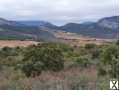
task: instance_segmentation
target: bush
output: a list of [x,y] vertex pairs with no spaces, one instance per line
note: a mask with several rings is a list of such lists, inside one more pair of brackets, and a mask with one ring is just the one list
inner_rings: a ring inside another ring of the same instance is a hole
[[116,44],[119,45],[119,40],[117,40]]
[[108,74],[114,78],[115,78],[119,77],[119,68],[118,70],[119,66],[119,62],[118,64],[119,60],[119,56],[118,47],[114,46],[110,46],[106,48],[105,48],[102,53],[101,56],[101,60],[100,64],[103,64],[101,66],[105,67],[105,70]]
[[83,57],[81,57],[77,58],[76,62],[78,62],[76,63],[82,67],[86,67],[90,66],[91,63],[89,57],[85,56]]
[[101,52],[100,49],[96,48],[91,51],[90,52],[92,55],[91,54],[92,58],[93,59],[98,59],[99,57]]
[[24,58],[22,61],[22,65],[21,63],[22,68],[21,69],[26,75],[26,76],[30,77],[28,76],[34,76],[32,77],[40,75],[43,69],[44,70],[58,71],[62,69],[63,69],[64,66],[64,62],[63,58],[64,58],[60,49],[58,48],[52,47],[54,48],[49,48],[47,44],[47,46],[43,45],[45,46],[36,46],[31,48],[31,50],[29,47],[26,53],[25,51]]
[[96,47],[96,45],[94,44],[86,44],[85,47],[85,49],[91,49]]
[[107,74],[106,70],[101,67],[99,67],[98,70],[98,74],[99,76],[103,76]]

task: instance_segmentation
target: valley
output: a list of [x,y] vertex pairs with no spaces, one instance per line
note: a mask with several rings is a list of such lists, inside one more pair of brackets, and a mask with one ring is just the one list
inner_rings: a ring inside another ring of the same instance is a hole
[[119,90],[119,0],[0,0],[0,82],[0,90]]
[[76,46],[85,46],[87,44],[96,44],[97,45],[108,44],[112,42],[116,41],[116,39],[107,39],[97,38],[93,38],[86,36],[80,35],[75,33],[60,31],[54,33],[55,37],[59,39],[61,41],[65,43],[66,43]]
[[69,44],[75,46],[83,46],[87,44],[91,44],[92,43],[98,45],[107,44],[115,41],[119,39],[119,26],[118,22],[119,20],[119,16],[113,16],[111,17],[106,17],[101,19],[96,22],[80,23],[68,23],[62,26],[57,26],[49,22],[43,21],[16,21],[8,20],[1,18],[0,19],[0,47],[8,46],[9,47],[23,46],[27,46],[35,43],[38,41],[39,42],[61,42]]

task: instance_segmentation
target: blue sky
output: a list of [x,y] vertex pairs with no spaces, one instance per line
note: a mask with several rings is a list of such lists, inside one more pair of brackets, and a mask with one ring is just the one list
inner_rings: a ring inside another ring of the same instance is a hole
[[119,0],[0,0],[0,17],[7,18],[5,19],[22,20],[43,20],[51,22],[57,24],[64,24],[68,22],[77,22],[94,21],[98,20],[99,18],[119,15]]

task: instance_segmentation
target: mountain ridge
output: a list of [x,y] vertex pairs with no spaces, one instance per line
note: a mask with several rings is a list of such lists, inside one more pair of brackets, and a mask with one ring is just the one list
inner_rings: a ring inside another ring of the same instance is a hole
[[[96,22],[84,23],[86,22],[82,23],[68,23],[62,26],[57,26],[52,24],[52,23],[45,21],[47,22],[43,21],[15,21],[8,20],[1,18],[0,19],[0,28],[6,29],[5,27],[10,27],[8,28],[7,28],[8,32],[12,31],[16,32],[20,32],[21,34],[21,32],[26,34],[27,31],[28,34],[32,34],[37,36],[38,38],[41,34],[39,35],[40,32],[38,31],[46,31],[44,32],[48,31],[60,31],[60,30],[62,31],[71,32],[79,34],[86,36],[98,38],[106,38],[113,39],[111,38],[118,39],[119,39],[119,16],[113,16],[111,17],[107,17],[100,19]],[[11,27],[13,28],[9,30],[8,29]],[[0,34],[2,32],[1,30]],[[48,33],[50,32],[46,32]]]
[[12,39],[25,40],[43,40],[50,41],[55,40],[55,38],[53,34],[47,31],[43,31],[41,28],[33,26],[28,26],[23,24],[16,21],[12,21],[1,18],[0,19],[0,39],[6,39],[4,40],[8,39]]

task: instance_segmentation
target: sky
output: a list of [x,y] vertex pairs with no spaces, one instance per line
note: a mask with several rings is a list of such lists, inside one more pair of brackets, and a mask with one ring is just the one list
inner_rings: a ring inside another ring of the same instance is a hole
[[103,17],[115,16],[119,15],[119,0],[0,0],[0,17],[11,20],[42,20],[51,22],[51,23],[59,25],[64,24],[69,22],[73,22],[77,23],[91,21],[95,21]]

